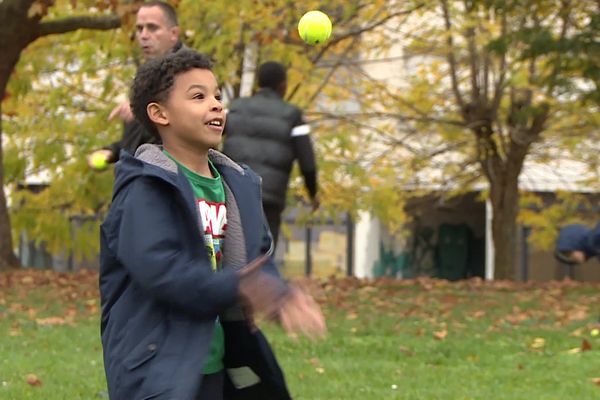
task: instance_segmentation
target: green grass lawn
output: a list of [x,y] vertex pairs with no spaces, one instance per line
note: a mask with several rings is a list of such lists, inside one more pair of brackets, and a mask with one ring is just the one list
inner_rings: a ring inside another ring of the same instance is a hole
[[[475,281],[452,284],[431,280],[361,282],[354,279],[305,283],[325,307],[330,334],[327,339],[316,343],[288,338],[277,328],[268,325],[265,329],[285,370],[288,382],[295,399],[499,399],[600,399],[600,387],[592,380],[600,376],[600,336],[592,337],[590,333],[600,314],[600,285],[557,283],[530,285],[503,283],[485,284]],[[107,399],[102,363],[98,324],[97,276],[92,273],[66,275],[29,271],[0,275],[0,399]]]

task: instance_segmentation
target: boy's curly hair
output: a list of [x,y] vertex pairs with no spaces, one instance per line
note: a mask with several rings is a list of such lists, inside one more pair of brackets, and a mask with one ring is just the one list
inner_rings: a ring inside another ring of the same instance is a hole
[[205,55],[192,50],[184,49],[174,53],[170,53],[164,57],[146,62],[138,69],[131,88],[130,105],[135,118],[151,133],[157,137],[159,137],[158,129],[148,116],[147,111],[148,104],[155,102],[165,102],[174,83],[175,76],[193,69],[201,69],[212,70],[212,62],[210,58]]

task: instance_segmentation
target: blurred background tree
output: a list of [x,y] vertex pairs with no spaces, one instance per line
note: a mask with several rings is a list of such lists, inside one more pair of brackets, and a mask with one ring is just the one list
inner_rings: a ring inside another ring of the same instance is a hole
[[[21,2],[26,16],[39,9],[37,25],[83,13],[111,18],[113,29],[117,24],[111,14],[117,14],[123,23],[120,28],[105,32],[79,30],[61,35],[42,36],[33,43],[27,42],[12,75],[3,101],[4,141],[4,190],[9,194],[11,226],[5,216],[0,234],[1,266],[16,265],[12,253],[13,244],[21,232],[39,243],[43,242],[52,253],[71,252],[78,258],[97,254],[99,218],[106,211],[110,201],[113,174],[94,172],[87,168],[85,154],[118,139],[121,133],[118,124],[107,122],[107,117],[114,104],[126,98],[130,82],[141,59],[133,35],[135,12],[141,2],[115,1],[48,1],[42,2],[9,0],[0,4],[0,9]],[[342,123],[317,117],[317,112],[344,113],[350,108],[373,107],[378,101],[378,87],[368,78],[356,73],[358,58],[366,51],[384,55],[390,45],[390,32],[384,26],[399,26],[419,5],[411,2],[369,1],[331,1],[321,9],[331,16],[335,29],[329,42],[317,48],[302,43],[297,33],[297,21],[304,12],[321,6],[320,2],[308,1],[301,4],[282,0],[273,1],[199,2],[191,1],[173,1],[179,14],[184,43],[197,50],[210,54],[216,61],[215,72],[222,82],[227,99],[250,94],[254,85],[253,69],[256,64],[269,59],[282,62],[289,67],[289,100],[303,108],[314,123],[314,137],[319,155],[323,210],[324,216],[377,204],[373,209],[398,227],[402,214],[390,213],[381,203],[386,201],[398,209],[400,196],[395,189],[395,181],[387,178],[392,172],[388,167],[365,162],[361,141],[352,140],[359,132],[355,121]],[[24,24],[13,28],[4,37],[11,37],[19,30],[38,29]],[[31,184],[42,184],[42,191],[22,190]],[[79,220],[77,236],[72,231],[72,218]],[[0,219],[6,202],[0,197]],[[294,184],[291,191],[301,193],[300,185]],[[289,196],[297,204],[297,196]]]

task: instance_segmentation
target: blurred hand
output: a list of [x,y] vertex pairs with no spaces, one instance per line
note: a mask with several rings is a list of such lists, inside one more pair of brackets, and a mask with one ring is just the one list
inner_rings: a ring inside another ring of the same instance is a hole
[[264,315],[267,319],[274,319],[289,292],[289,288],[282,280],[263,271],[261,269],[264,264],[270,257],[265,255],[254,260],[244,267],[238,272],[240,277],[239,284],[239,291],[246,313],[250,316],[255,313]]
[[325,337],[327,330],[324,317],[318,304],[314,301],[312,297],[297,287],[293,287],[282,306],[279,312],[279,320],[284,330],[289,334],[301,334],[311,339],[315,339]]
[[577,250],[572,252],[571,252],[570,256],[576,263],[581,264],[585,262],[586,261],[586,257],[585,252]]
[[251,329],[255,330],[254,319],[254,313],[260,314],[271,320],[279,320],[284,330],[289,334],[301,334],[311,339],[315,339],[325,336],[326,332],[325,320],[318,304],[307,294],[299,288],[287,285],[280,279],[262,271],[262,267],[270,256],[263,256],[251,262],[239,271],[240,277],[239,290],[245,312]]
[[133,121],[134,117],[129,102],[125,101],[115,107],[111,112],[108,117],[108,121],[112,120],[116,117],[127,123]]

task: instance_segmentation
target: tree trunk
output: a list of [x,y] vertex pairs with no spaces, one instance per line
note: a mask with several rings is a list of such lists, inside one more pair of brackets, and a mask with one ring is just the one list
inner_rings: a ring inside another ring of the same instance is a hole
[[521,171],[521,167],[513,165],[511,170],[504,170],[500,172],[490,182],[490,198],[492,205],[493,214],[492,225],[492,232],[494,244],[494,279],[514,279],[515,271],[514,265],[516,258],[517,242],[516,238],[517,232],[517,220],[519,208],[519,196],[518,177]]
[[[43,8],[32,14],[32,5],[36,2],[32,0],[0,0],[0,54],[2,58],[0,62],[0,271],[19,267],[20,263],[13,251],[12,233],[4,188],[2,136],[2,119],[1,104],[4,98],[9,78],[19,59],[22,51],[31,43],[41,36],[66,33],[81,29],[108,30],[118,28],[121,24],[120,17],[116,15],[100,16],[80,16],[68,17],[46,21],[41,21],[44,12]],[[54,2],[45,2],[52,6]]]
[[17,268],[21,265],[14,253],[11,227],[4,188],[4,177],[2,125],[2,97],[4,96],[9,77],[18,57],[11,57],[7,54],[8,58],[0,66],[0,271]]

